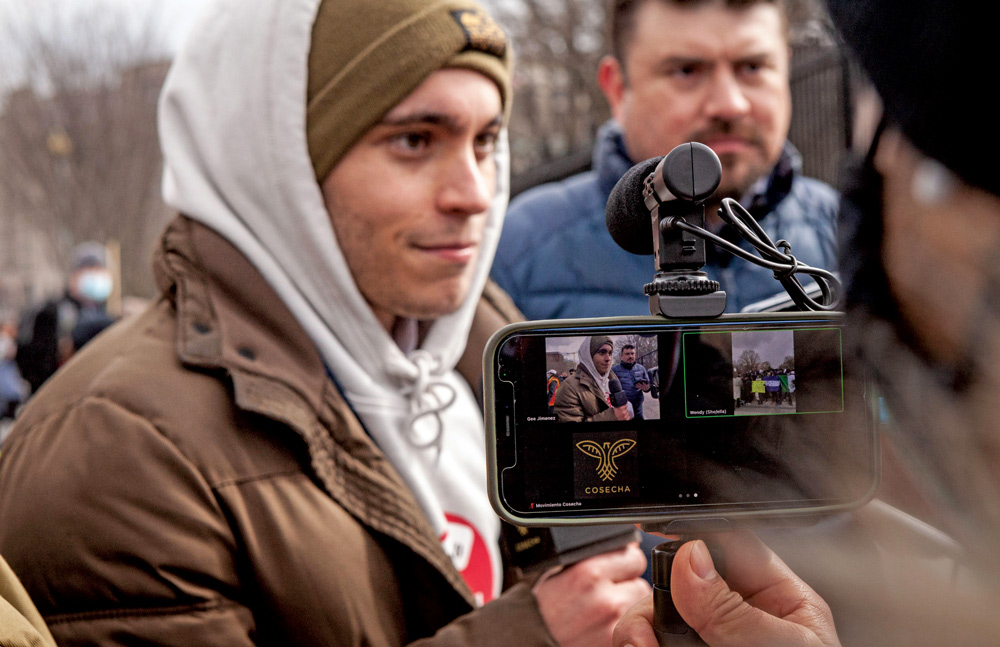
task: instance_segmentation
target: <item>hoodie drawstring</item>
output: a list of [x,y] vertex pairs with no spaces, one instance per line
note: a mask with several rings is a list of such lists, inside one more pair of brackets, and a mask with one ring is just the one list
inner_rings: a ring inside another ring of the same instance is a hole
[[[417,371],[413,384],[403,392],[410,405],[410,413],[405,422],[405,431],[408,442],[416,448],[423,449],[433,447],[439,450],[443,439],[443,423],[439,414],[455,402],[457,394],[451,385],[433,375],[439,364],[431,353],[419,349],[412,352],[409,357]],[[433,415],[434,428],[429,439],[421,440],[418,436],[416,425],[418,419]],[[444,398],[439,393],[440,389],[444,389]]]

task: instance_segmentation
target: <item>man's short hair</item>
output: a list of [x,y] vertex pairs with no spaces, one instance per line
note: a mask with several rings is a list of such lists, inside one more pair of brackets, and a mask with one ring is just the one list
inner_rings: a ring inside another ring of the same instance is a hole
[[634,345],[630,343],[626,343],[622,348],[621,350],[624,351],[628,349],[636,349],[635,345]]
[[723,3],[726,7],[736,10],[744,9],[757,4],[771,4],[777,6],[781,13],[787,37],[789,5],[793,0],[609,0],[607,8],[608,40],[612,56],[624,66],[626,44],[631,41],[635,28],[635,17],[639,8],[648,2],[658,2],[680,6],[695,7],[708,4]]

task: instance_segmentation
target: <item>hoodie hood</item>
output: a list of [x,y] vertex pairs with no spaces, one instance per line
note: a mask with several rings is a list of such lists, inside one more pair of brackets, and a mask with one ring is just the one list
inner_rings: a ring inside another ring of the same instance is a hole
[[593,378],[599,387],[604,393],[606,399],[609,394],[609,378],[611,374],[610,368],[605,374],[599,374],[593,361],[593,355],[603,344],[611,344],[613,349],[613,344],[609,337],[605,337],[587,337],[583,338],[579,351],[580,363]]
[[[282,299],[314,343],[365,428],[406,481],[442,541],[454,516],[465,518],[495,547],[496,520],[485,497],[485,454],[482,416],[471,390],[453,369],[464,351],[474,312],[494,255],[508,195],[508,161],[505,131],[496,146],[497,192],[489,212],[468,296],[457,311],[431,322],[417,345],[414,322],[396,328],[411,333],[401,345],[381,326],[356,285],[336,239],[310,156],[306,132],[308,67],[312,30],[321,0],[215,0],[201,13],[169,72],[160,101],[159,126],[164,159],[163,195],[168,205],[219,233],[242,252]],[[468,7],[468,1],[442,0],[439,5]]]

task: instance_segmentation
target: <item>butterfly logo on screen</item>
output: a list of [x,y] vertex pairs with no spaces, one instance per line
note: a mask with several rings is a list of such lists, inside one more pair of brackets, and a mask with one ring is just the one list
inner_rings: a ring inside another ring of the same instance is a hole
[[630,439],[622,439],[613,443],[609,442],[598,443],[592,440],[585,440],[577,443],[576,447],[587,456],[598,459],[598,464],[596,470],[601,480],[608,481],[613,480],[619,471],[614,459],[625,454],[635,447],[637,441]]

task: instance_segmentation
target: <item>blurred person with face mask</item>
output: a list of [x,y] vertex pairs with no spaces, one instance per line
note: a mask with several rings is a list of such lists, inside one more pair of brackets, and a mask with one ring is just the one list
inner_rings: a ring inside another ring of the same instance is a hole
[[104,246],[94,242],[84,242],[72,250],[72,261],[65,292],[61,297],[47,301],[29,311],[20,321],[18,335],[17,363],[22,375],[30,386],[31,394],[35,393],[48,378],[87,342],[114,322],[105,307],[113,289],[113,278],[107,266],[107,255]]
[[[854,513],[877,546],[878,558],[872,561],[844,546],[830,545],[818,570],[827,586],[856,598],[868,611],[868,621],[845,645],[1000,645],[1000,481],[1000,425],[996,410],[1000,394],[1000,183],[993,158],[997,144],[994,106],[978,96],[989,89],[995,55],[991,22],[980,6],[925,0],[828,0],[831,16],[844,40],[865,69],[880,99],[881,123],[859,149],[863,156],[847,174],[841,218],[851,348],[865,361],[888,411],[887,446],[900,459],[902,476],[927,504],[923,514],[933,525],[903,516],[878,513],[875,502]],[[722,538],[727,568],[722,579],[702,541],[687,542],[677,554],[671,584],[677,611],[711,645],[839,645],[834,619],[822,598],[749,532]],[[615,646],[651,647],[656,644],[651,627],[652,603],[648,600],[633,608],[615,630]],[[837,626],[857,622],[850,615],[836,618]]]

